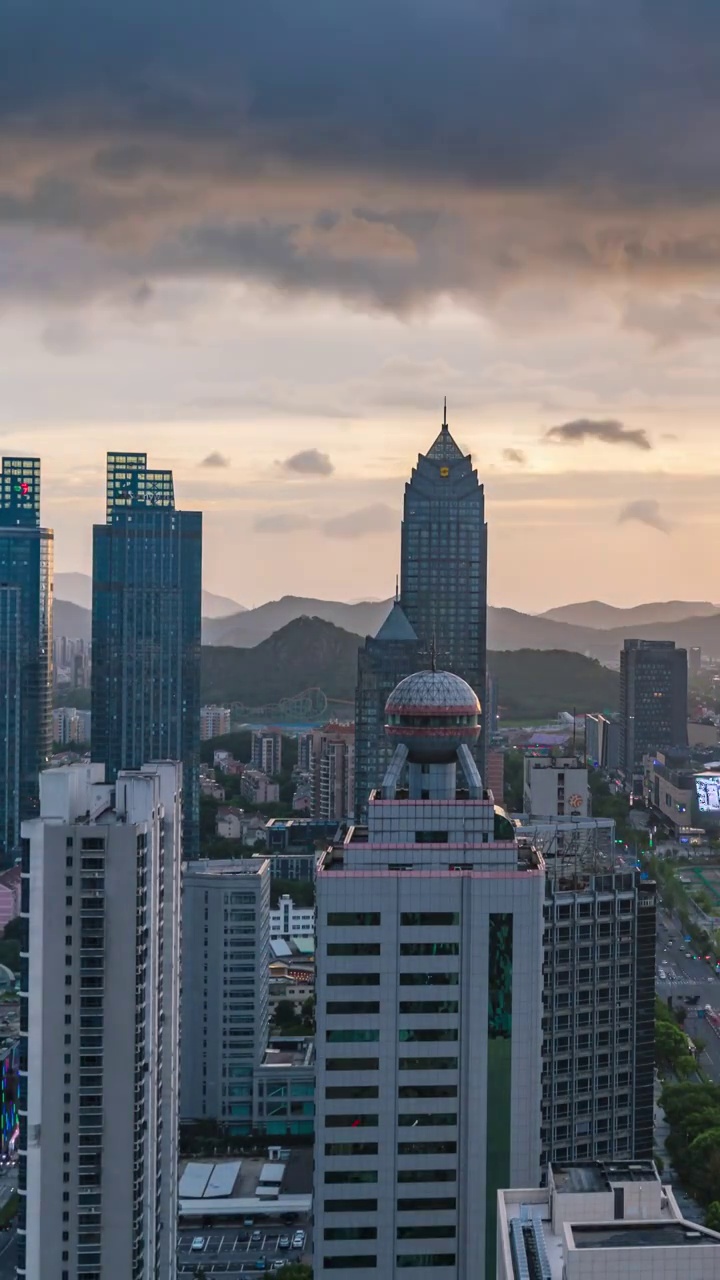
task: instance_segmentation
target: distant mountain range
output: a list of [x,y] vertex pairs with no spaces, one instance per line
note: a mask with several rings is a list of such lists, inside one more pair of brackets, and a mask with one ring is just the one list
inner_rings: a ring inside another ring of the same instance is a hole
[[[646,604],[630,610],[618,610],[599,601],[565,606],[542,615],[530,615],[507,608],[488,608],[488,648],[494,651],[559,650],[579,653],[616,667],[625,637],[672,640],[684,647],[699,646],[709,657],[720,658],[720,610],[709,603],[672,602]],[[237,611],[225,617],[203,617],[203,645],[252,649],[299,617],[318,618],[358,637],[375,634],[390,610],[392,601],[368,601],[355,604],[287,596],[252,609]],[[55,602],[55,635],[90,638],[90,611],[57,596]],[[595,625],[570,622],[571,617],[595,617]],[[230,604],[223,596],[210,599]],[[85,575],[69,575],[80,579]],[[63,575],[58,575],[62,587]]]
[[[92,594],[92,580],[90,575],[77,572],[55,574],[55,586],[56,608],[58,603],[70,603],[87,610],[91,610]],[[217,619],[244,612],[245,607],[232,599],[203,590],[202,597],[202,610],[204,618]],[[57,634],[75,635],[75,633],[61,631]]]

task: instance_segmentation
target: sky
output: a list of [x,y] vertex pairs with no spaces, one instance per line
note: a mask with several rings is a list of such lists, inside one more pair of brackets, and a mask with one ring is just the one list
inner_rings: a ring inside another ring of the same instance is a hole
[[288,594],[351,600],[391,595],[398,566],[402,493],[417,456],[437,435],[446,394],[452,434],[471,453],[487,497],[490,603],[535,611],[577,599],[602,598],[618,605],[669,598],[720,601],[715,551],[720,531],[720,358],[720,7],[715,0],[482,0],[303,0],[64,0],[4,0],[0,73],[0,451],[42,456],[44,521],[56,529],[56,569],[90,571],[92,522],[103,519],[105,451],[145,449],[153,466],[174,468],[178,504],[205,512],[205,587],[251,605]]

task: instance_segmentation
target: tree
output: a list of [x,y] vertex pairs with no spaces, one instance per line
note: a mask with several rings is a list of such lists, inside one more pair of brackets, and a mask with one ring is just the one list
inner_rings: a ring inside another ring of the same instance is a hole
[[707,1209],[705,1216],[705,1225],[713,1231],[720,1232],[720,1201],[715,1200],[711,1202]]
[[283,1280],[313,1280],[313,1272],[311,1266],[303,1263],[288,1263],[280,1270],[279,1274],[283,1277]]
[[294,1024],[297,1020],[294,1004],[291,1000],[284,999],[278,1001],[275,1009],[274,1018],[274,1022],[279,1026],[289,1026]]

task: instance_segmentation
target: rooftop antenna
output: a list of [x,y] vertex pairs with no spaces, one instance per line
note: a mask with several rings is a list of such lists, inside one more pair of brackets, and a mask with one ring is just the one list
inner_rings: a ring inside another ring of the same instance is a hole
[[400,575],[396,574],[395,598],[395,603],[398,604],[400,599],[399,594],[399,576]]
[[444,414],[443,421],[442,425],[444,429],[448,429],[447,416],[447,398],[445,395],[444,400]]
[[437,670],[437,661],[436,640],[435,633],[433,630],[433,633],[430,650],[431,664],[431,669],[434,674]]

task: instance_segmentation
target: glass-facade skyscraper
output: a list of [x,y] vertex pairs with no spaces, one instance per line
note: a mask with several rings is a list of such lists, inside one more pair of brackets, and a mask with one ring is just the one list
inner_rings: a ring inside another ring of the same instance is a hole
[[[483,696],[486,688],[487,540],[483,490],[469,455],[464,455],[450,433],[445,412],[441,430],[427,454],[421,455],[405,488],[401,551],[401,600],[404,612],[425,650],[434,640],[438,665],[458,674]],[[485,715],[477,758],[483,771],[487,726]]]
[[107,462],[107,524],[93,527],[92,704],[92,760],[105,763],[107,780],[113,781],[120,769],[138,768],[146,761],[177,759],[183,763],[185,857],[196,857],[199,851],[199,756],[202,541],[202,513],[176,510],[172,472],[148,469],[146,454],[110,453]]
[[20,822],[38,813],[40,771],[48,765],[52,745],[52,682],[51,675],[53,552],[53,532],[40,526],[40,459],[5,457],[0,475],[0,864],[8,864],[19,852]]
[[355,722],[355,813],[358,820],[365,820],[370,791],[380,783],[392,756],[393,748],[385,734],[385,705],[391,692],[405,675],[422,667],[422,657],[418,640],[399,603],[396,599],[390,613],[375,636],[366,638],[365,645],[358,650],[358,677],[356,691]]
[[674,641],[635,639],[626,639],[620,655],[620,765],[628,791],[639,786],[643,775],[643,757],[650,752],[673,746],[684,746],[687,742],[687,697],[688,677],[687,650],[676,648]]

